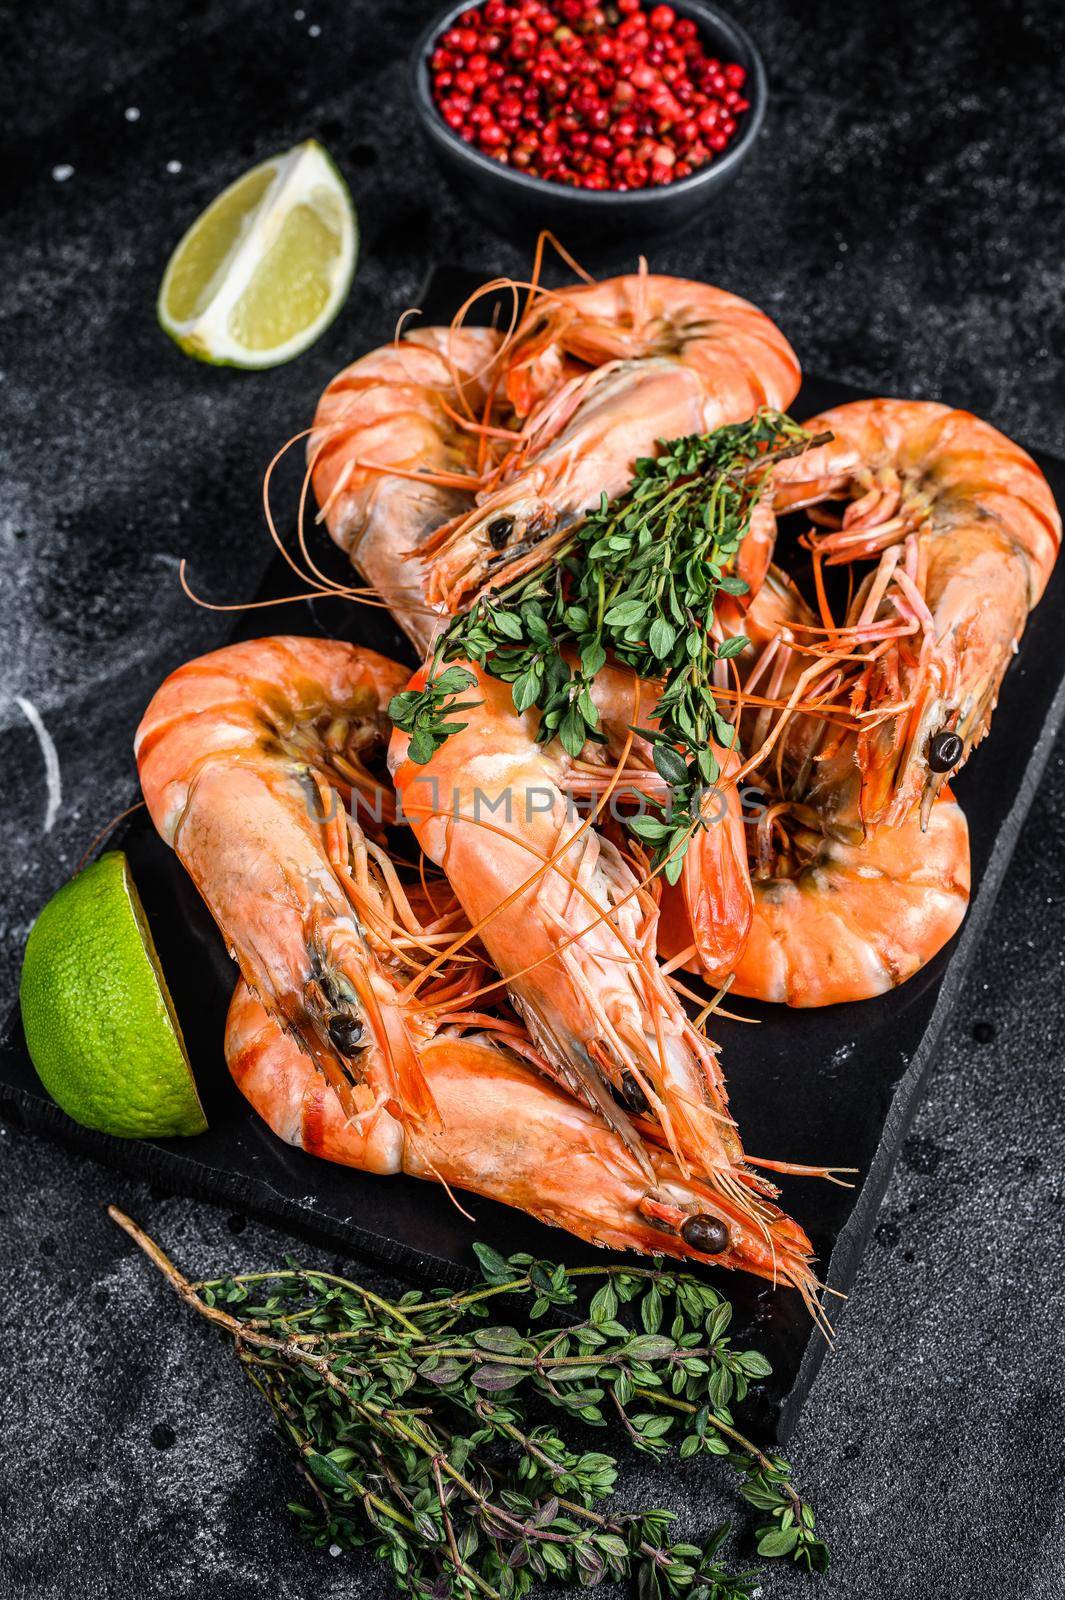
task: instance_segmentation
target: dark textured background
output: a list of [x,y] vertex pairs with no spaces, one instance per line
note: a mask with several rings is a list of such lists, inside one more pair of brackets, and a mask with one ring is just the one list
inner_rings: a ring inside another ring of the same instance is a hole
[[[13,991],[29,921],[133,787],[130,736],[151,690],[174,664],[225,639],[226,618],[193,608],[177,589],[177,558],[187,555],[200,590],[227,601],[249,596],[268,553],[259,502],[260,473],[276,445],[308,421],[316,394],[341,362],[383,338],[434,258],[517,272],[523,255],[485,233],[438,183],[416,139],[403,81],[404,52],[429,7],[334,2],[70,1],[7,11],[0,75],[4,212],[0,242],[0,541],[3,576],[0,697],[3,1004]],[[1061,1079],[1065,773],[1055,754],[885,1206],[855,1293],[790,1453],[834,1547],[834,1573],[815,1587],[835,1600],[1062,1596],[1065,1586],[1062,1498]],[[809,367],[882,391],[958,400],[1027,442],[1064,453],[1061,212],[1064,21],[1060,4],[821,4],[736,0],[768,59],[773,101],[764,135],[741,180],[697,233],[655,251],[655,266],[710,279],[750,297],[778,319]],[[277,1263],[289,1242],[265,1228],[142,1187],[28,1137],[0,1131],[0,1394],[0,1596],[232,1600],[384,1594],[372,1564],[304,1550],[282,1509],[292,1483],[257,1403],[214,1338],[175,1305],[101,1213],[112,1198],[153,1229],[193,1272]],[[209,370],[184,360],[157,332],[152,303],[168,249],[201,206],[244,166],[315,132],[349,176],[361,217],[364,253],[350,303],[322,342],[290,367],[260,376]],[[675,1508],[695,1534],[728,1515],[733,1499],[713,1466],[634,1473],[629,1492]],[[64,803],[46,834],[40,751],[16,696],[36,706],[60,749]],[[766,1597],[814,1592],[796,1574],[766,1569]]]

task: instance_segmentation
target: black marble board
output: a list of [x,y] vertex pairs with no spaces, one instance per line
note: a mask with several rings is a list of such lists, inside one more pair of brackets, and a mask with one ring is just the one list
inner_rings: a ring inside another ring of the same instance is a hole
[[[810,1233],[826,1284],[843,1295],[850,1291],[890,1173],[908,1129],[940,1034],[963,981],[1065,711],[1065,687],[1056,646],[1065,580],[1059,567],[1031,621],[1004,686],[992,734],[953,786],[970,822],[974,896],[962,930],[945,951],[903,988],[864,1004],[806,1012],[742,1002],[759,1027],[717,1021],[732,1105],[748,1151],[802,1163],[856,1166],[859,1177],[851,1190],[811,1180],[784,1179],[783,1203]],[[140,811],[106,842],[128,852],[176,1002],[210,1123],[209,1132],[192,1141],[122,1141],[76,1126],[45,1097],[26,1054],[16,1007],[0,1041],[0,1117],[87,1149],[119,1169],[252,1213],[434,1282],[459,1284],[471,1276],[471,1242],[480,1237],[504,1252],[526,1249],[548,1258],[588,1259],[589,1248],[500,1205],[466,1197],[477,1222],[467,1221],[439,1188],[408,1179],[379,1179],[322,1163],[280,1143],[249,1109],[226,1075],[220,1041],[235,974],[217,931],[180,866]],[[783,1441],[793,1426],[828,1347],[794,1294],[736,1274],[718,1273],[719,1284],[736,1305],[735,1338],[758,1343],[773,1364],[773,1375],[757,1398],[756,1428]],[[233,637],[285,632],[346,637],[402,658],[411,652],[392,622],[378,609],[319,599],[244,613]],[[426,322],[446,320],[479,279],[466,271],[442,267],[431,274],[420,300]],[[808,376],[792,412],[800,418],[860,395],[846,384]],[[266,575],[260,599],[291,593],[294,575],[278,556]],[[1065,503],[1065,463],[1035,453],[1060,503]],[[315,558],[337,578],[349,570],[324,538]],[[785,526],[777,554],[789,564]],[[830,1297],[830,1315],[846,1315]]]

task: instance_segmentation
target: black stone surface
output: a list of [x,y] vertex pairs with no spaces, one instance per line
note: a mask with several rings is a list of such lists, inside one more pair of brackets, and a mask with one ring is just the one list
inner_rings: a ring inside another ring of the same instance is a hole
[[[3,996],[13,992],[28,922],[131,789],[130,734],[150,690],[173,664],[225,637],[226,618],[190,607],[176,586],[176,559],[187,555],[200,590],[227,602],[249,595],[268,554],[259,505],[260,474],[276,444],[305,423],[323,381],[409,303],[431,258],[518,272],[522,254],[473,223],[422,156],[403,91],[403,52],[430,8],[337,3],[106,5],[11,10],[0,77],[4,211],[0,244],[0,539],[2,546]],[[837,1564],[820,1591],[846,1600],[1013,1595],[1050,1600],[1065,1591],[1062,1505],[1061,1075],[1065,777],[1056,752],[884,1208],[876,1239],[790,1453],[833,1543]],[[741,181],[698,233],[655,251],[655,266],[707,277],[751,297],[780,321],[808,365],[882,391],[960,398],[1017,437],[1062,453],[1061,66],[1065,27],[1058,5],[917,4],[800,7],[767,1],[736,6],[768,57],[773,95],[766,132]],[[45,1143],[4,1133],[0,1174],[0,1306],[5,1374],[0,1420],[0,1595],[193,1597],[384,1595],[386,1583],[371,1565],[303,1550],[281,1510],[292,1483],[256,1403],[213,1338],[168,1300],[101,1213],[112,1198],[150,1226],[192,1271],[276,1262],[288,1246],[282,1236],[114,1177]],[[181,359],[154,327],[153,298],[169,247],[200,206],[243,166],[312,132],[322,136],[352,180],[363,226],[363,259],[350,304],[321,343],[288,369],[256,376],[201,368]],[[695,1533],[727,1515],[732,1496],[711,1467],[633,1472],[628,1492],[672,1506]],[[36,707],[60,749],[64,800],[48,833],[40,753],[20,699]],[[768,1569],[763,1594],[788,1597],[808,1587],[798,1575]]]

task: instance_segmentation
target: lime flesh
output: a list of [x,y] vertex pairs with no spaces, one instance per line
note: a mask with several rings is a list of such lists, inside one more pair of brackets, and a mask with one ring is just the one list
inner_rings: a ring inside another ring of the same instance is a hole
[[185,352],[209,363],[261,368],[279,364],[301,353],[328,326],[347,297],[357,257],[358,223],[347,187],[327,153],[313,139],[250,170],[214,200],[181,239],[167,266],[156,305],[161,326]]

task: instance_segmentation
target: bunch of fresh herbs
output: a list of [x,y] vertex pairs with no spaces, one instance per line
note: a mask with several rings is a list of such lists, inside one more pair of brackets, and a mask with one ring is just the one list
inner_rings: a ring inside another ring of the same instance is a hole
[[701,821],[701,794],[721,775],[711,742],[731,749],[737,733],[718,708],[712,688],[715,663],[741,654],[748,642],[742,634],[715,641],[713,628],[717,596],[743,594],[748,586],[735,572],[736,560],[773,463],[818,443],[786,414],[764,409],[746,422],[662,443],[658,456],[637,460],[632,484],[621,496],[588,513],[542,568],[481,596],[440,635],[424,688],[395,696],[389,710],[395,726],[410,734],[410,758],[423,765],[463,723],[455,719],[478,703],[453,698],[476,682],[469,670],[448,663],[472,661],[511,686],[515,710],[540,709],[538,740],[558,739],[571,758],[604,736],[591,692],[592,681],[610,657],[660,685],[653,728],[636,729],[650,742],[657,775],[669,786],[669,803],[634,817],[629,826],[650,845],[669,882],[678,879],[688,838]]
[[[153,1260],[188,1305],[231,1336],[246,1374],[267,1400],[306,1480],[312,1502],[291,1507],[314,1543],[341,1549],[368,1547],[389,1565],[398,1590],[416,1600],[519,1600],[539,1578],[591,1587],[606,1577],[636,1575],[640,1600],[743,1600],[753,1594],[754,1573],[730,1574],[715,1559],[728,1527],[718,1529],[703,1546],[671,1541],[672,1513],[660,1509],[621,1511],[608,1504],[619,1469],[614,1457],[574,1439],[615,1419],[634,1448],[660,1458],[677,1445],[679,1457],[719,1455],[743,1475],[740,1492],[764,1517],[756,1531],[759,1552],[823,1572],[829,1560],[809,1507],[793,1487],[787,1461],[759,1449],[737,1429],[733,1409],[771,1369],[760,1353],[733,1349],[727,1332],[732,1308],[710,1285],[662,1267],[553,1265],[476,1246],[485,1286],[458,1294],[408,1292],[392,1302],[347,1279],[290,1265],[282,1270],[190,1283],[129,1217],[111,1207],[111,1215]],[[489,1310],[496,1301],[522,1310],[513,1323],[491,1323]]]

